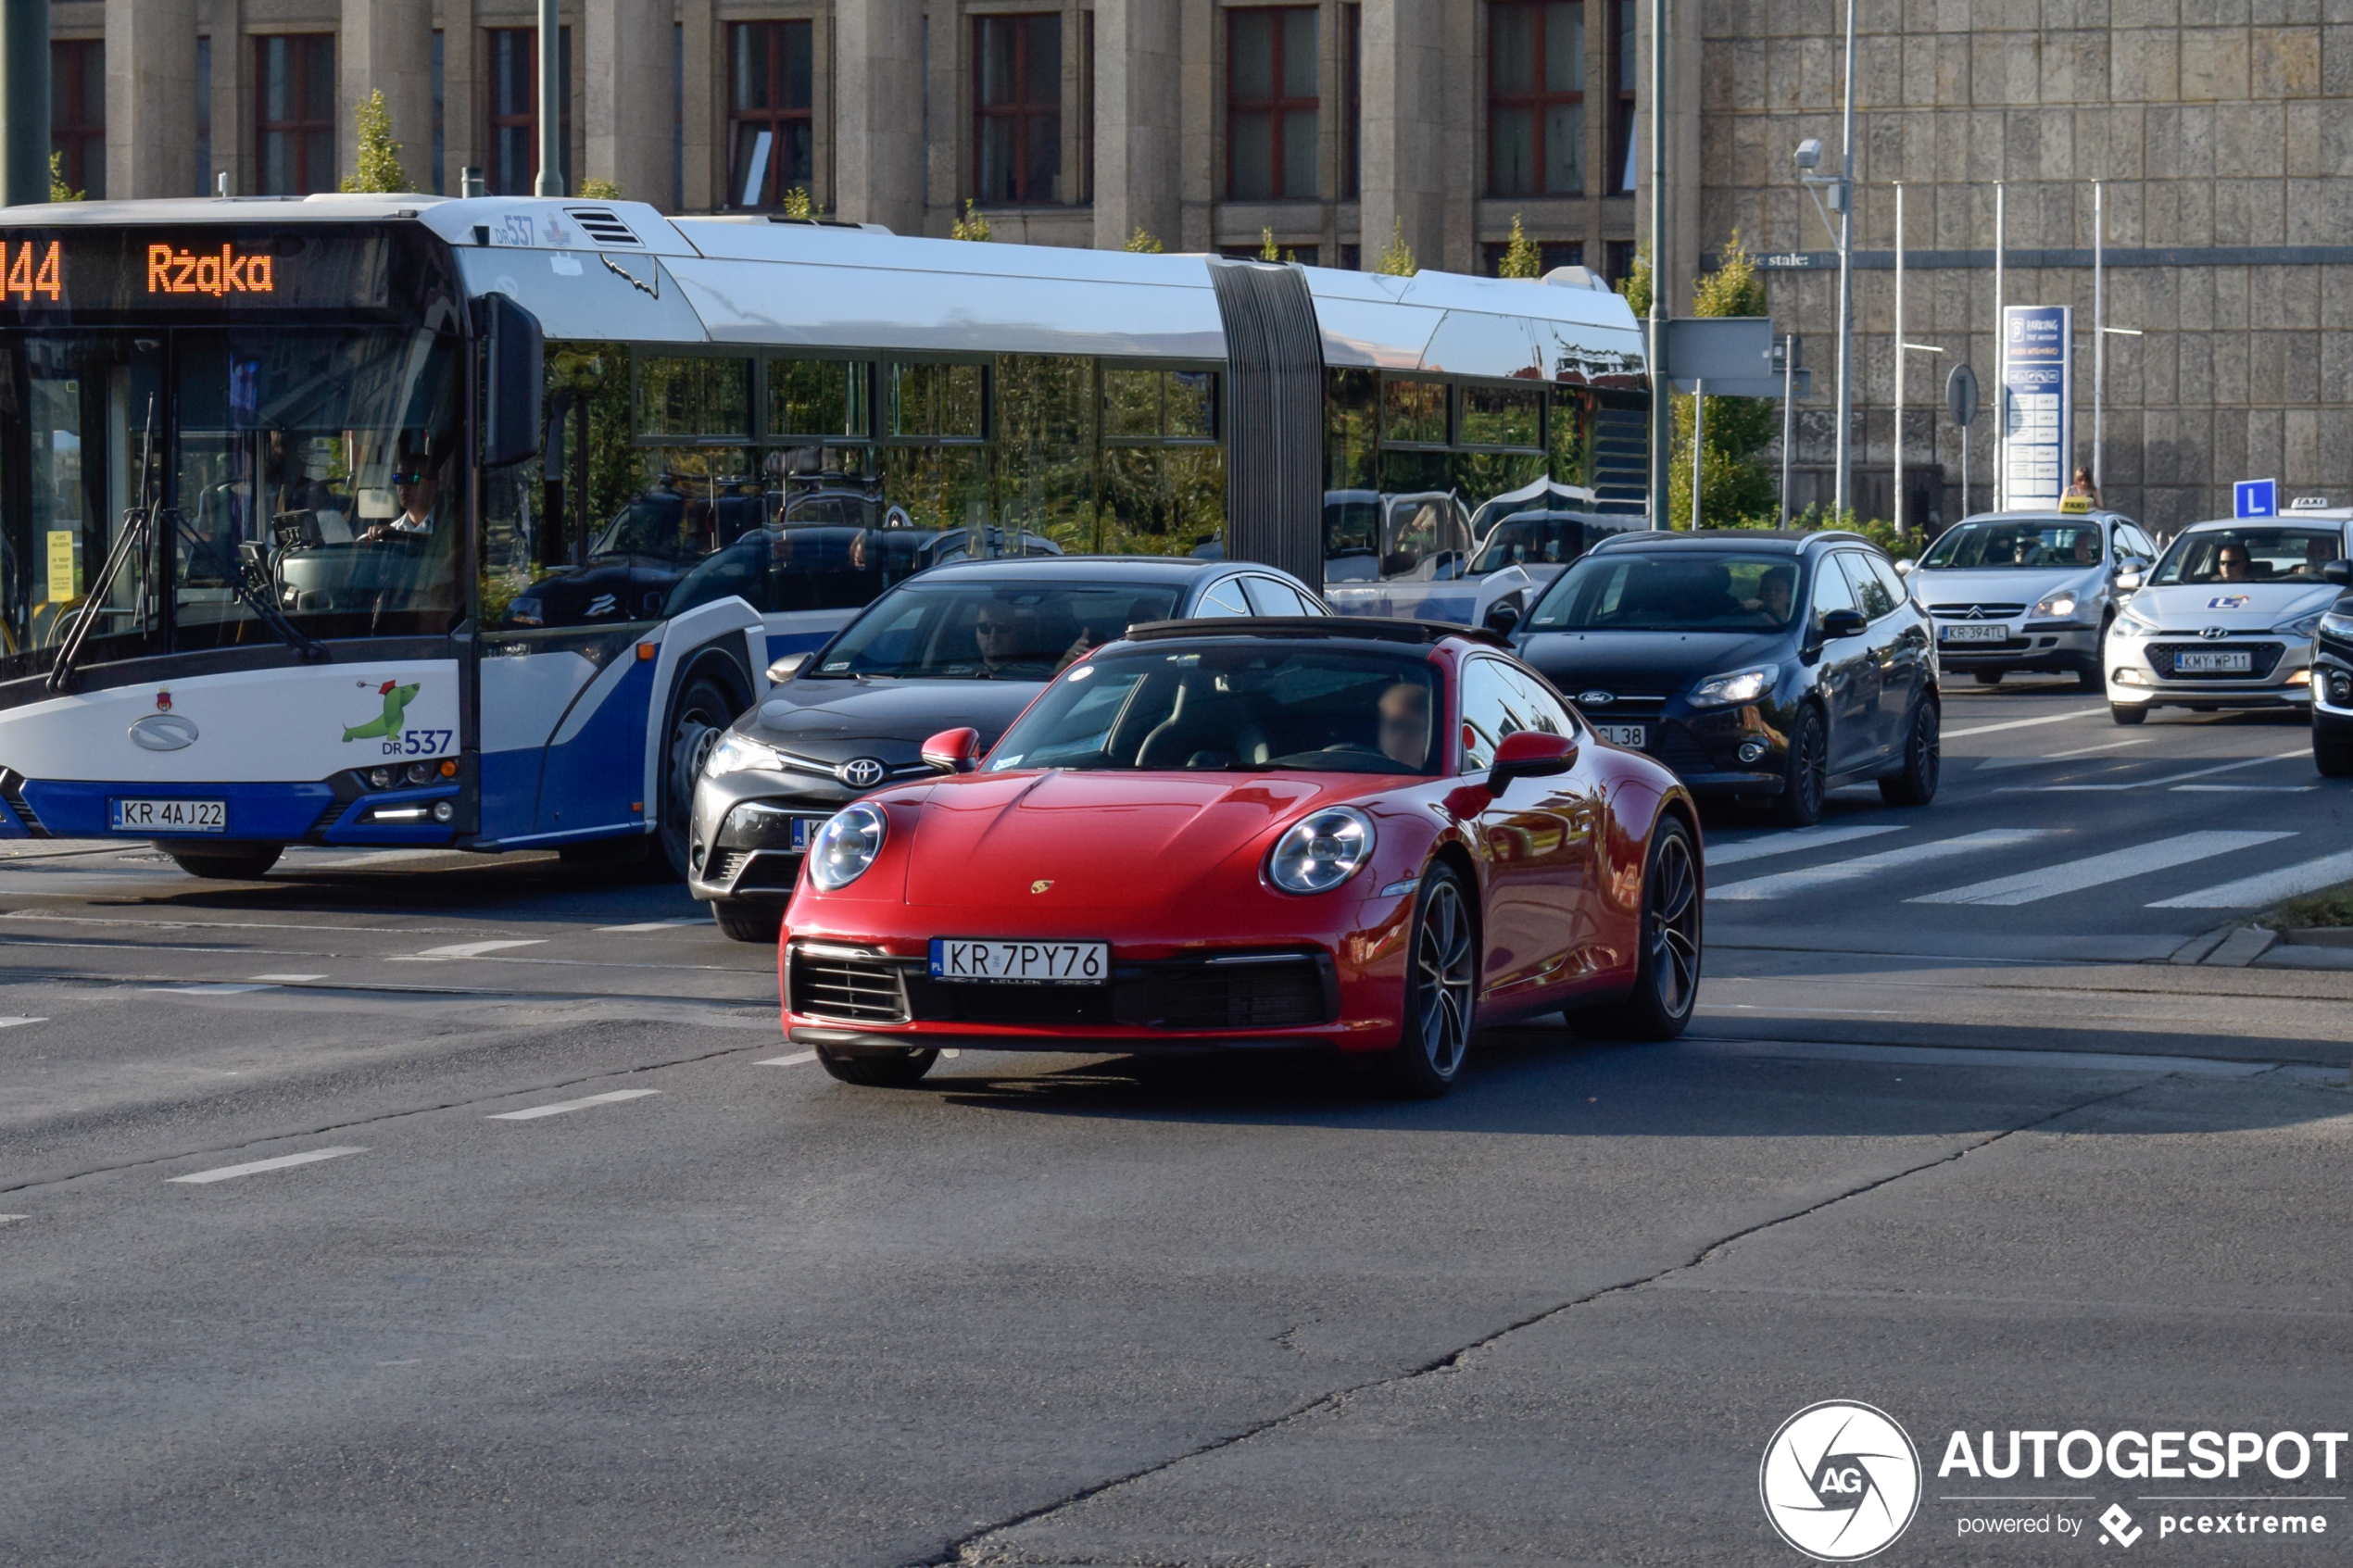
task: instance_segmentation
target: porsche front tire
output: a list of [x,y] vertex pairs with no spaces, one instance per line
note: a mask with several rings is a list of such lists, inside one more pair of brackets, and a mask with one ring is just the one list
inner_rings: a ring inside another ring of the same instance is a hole
[[1469,897],[1460,875],[1443,865],[1434,865],[1424,874],[1416,900],[1407,960],[1405,1005],[1400,1041],[1380,1061],[1386,1087],[1403,1098],[1433,1098],[1445,1095],[1462,1076],[1475,1023],[1478,947]]
[[865,1053],[838,1052],[821,1045],[815,1047],[818,1062],[833,1079],[854,1085],[888,1088],[910,1087],[921,1081],[938,1059],[936,1048]]
[[1579,1033],[1589,1036],[1652,1042],[1671,1041],[1683,1034],[1693,1013],[1702,966],[1704,901],[1698,854],[1690,832],[1678,818],[1666,817],[1655,828],[1645,867],[1638,939],[1640,946],[1633,986],[1622,999],[1579,1011],[1571,1019]]

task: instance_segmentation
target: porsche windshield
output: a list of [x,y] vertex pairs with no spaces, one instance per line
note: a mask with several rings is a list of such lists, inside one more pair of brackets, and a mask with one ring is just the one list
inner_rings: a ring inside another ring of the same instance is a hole
[[1175,613],[1178,590],[1171,584],[1073,581],[1015,583],[968,578],[904,583],[876,602],[827,650],[815,676],[847,679],[854,677],[1045,680],[1088,649],[1119,638],[1130,625],[1167,619]]
[[1583,558],[1554,582],[1529,617],[1529,628],[1540,631],[1780,631],[1789,626],[1796,585],[1797,561],[1786,555],[1740,555],[1710,550],[1665,553],[1607,552]]
[[1424,775],[1437,771],[1440,697],[1436,671],[1421,659],[1294,644],[1185,646],[1151,646],[1101,655],[1068,671],[1005,735],[988,764],[989,771],[1040,768],[1144,771],[1270,771]]
[[2099,564],[2103,559],[2102,526],[2095,521],[2045,518],[1963,522],[1944,533],[1919,563],[1923,570],[2062,569]]
[[2344,536],[2333,527],[2245,526],[2184,533],[2176,539],[2149,576],[2156,585],[2279,582],[2310,584],[2322,582],[2321,569],[2328,562],[2345,558]]

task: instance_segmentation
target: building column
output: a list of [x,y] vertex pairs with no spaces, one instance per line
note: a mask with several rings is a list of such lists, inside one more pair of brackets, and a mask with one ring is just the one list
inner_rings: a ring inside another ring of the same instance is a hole
[[1098,0],[1095,11],[1095,94],[1094,246],[1122,249],[1138,228],[1145,229],[1171,249],[1179,247],[1180,87],[1181,82],[1179,12],[1176,0]]
[[1372,270],[1397,232],[1402,234],[1420,266],[1440,267],[1445,255],[1446,189],[1444,150],[1445,106],[1444,7],[1420,0],[1366,0],[1363,10],[1361,257],[1365,270]]
[[[678,9],[684,93],[681,111],[683,175],[679,195],[682,212],[713,211],[724,205],[729,151],[725,134],[727,98],[723,27],[717,19],[714,0],[681,0]],[[830,73],[825,54],[816,53],[812,69],[818,82],[819,110],[812,117],[822,128],[824,84]]]
[[881,223],[901,233],[922,233],[925,215],[925,92],[923,34],[925,20],[921,0],[840,0],[835,14],[837,48],[836,114],[837,212],[845,220]]
[[375,91],[383,91],[403,171],[412,190],[432,190],[432,6],[414,0],[343,0],[341,26],[336,43],[338,90],[338,169],[346,178],[357,169],[356,109]]
[[585,176],[613,181],[626,198],[668,207],[673,200],[673,21],[670,6],[636,0],[585,0]]
[[196,0],[107,0],[105,14],[107,169],[107,194],[111,199],[190,196],[196,194],[198,178],[194,157],[195,73],[198,31]]

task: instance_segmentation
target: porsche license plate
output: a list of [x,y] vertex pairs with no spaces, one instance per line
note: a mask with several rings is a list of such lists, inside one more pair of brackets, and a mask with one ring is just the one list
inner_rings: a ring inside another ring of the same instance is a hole
[[2251,673],[2251,654],[2246,649],[2185,651],[2176,654],[2174,666],[2176,673],[2218,673],[2224,672]]
[[178,834],[225,834],[225,801],[215,799],[142,798],[116,797],[110,801],[111,828],[116,832]]
[[1997,643],[2008,640],[2009,630],[2005,623],[1959,623],[1944,625],[1940,630],[1940,639],[1946,644]]
[[1614,723],[1597,723],[1593,727],[1597,734],[1604,740],[1612,744],[1640,750],[1645,746],[1647,736],[1646,726],[1640,724]]
[[1110,969],[1107,942],[1041,941],[1005,941],[987,939],[933,938],[929,949],[929,973],[933,979],[954,982],[1065,985],[1108,984]]

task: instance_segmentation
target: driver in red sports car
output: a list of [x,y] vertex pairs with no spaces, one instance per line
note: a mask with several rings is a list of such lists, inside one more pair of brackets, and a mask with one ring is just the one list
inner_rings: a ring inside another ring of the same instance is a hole
[[1606,744],[1494,634],[1431,623],[1321,618],[1170,622],[1133,628],[1060,673],[982,759],[971,730],[946,732],[924,747],[941,776],[878,791],[842,809],[816,834],[786,917],[778,957],[784,1029],[840,1080],[875,1086],[915,1084],[945,1047],[1118,1052],[1282,1046],[1327,1047],[1373,1061],[1398,1092],[1435,1096],[1459,1080],[1478,1027],[1565,1011],[1580,1030],[1620,1038],[1672,1038],[1692,1017],[1700,972],[1703,883],[1696,814],[1683,788],[1656,762]]

